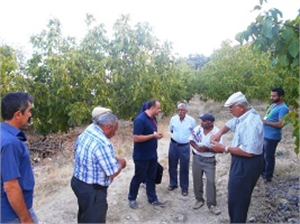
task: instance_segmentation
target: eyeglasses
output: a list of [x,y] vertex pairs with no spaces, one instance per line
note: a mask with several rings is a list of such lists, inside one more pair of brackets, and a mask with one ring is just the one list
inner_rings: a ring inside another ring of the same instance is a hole
[[230,108],[227,109],[231,110],[235,107],[240,105],[236,104],[234,104],[228,107]]

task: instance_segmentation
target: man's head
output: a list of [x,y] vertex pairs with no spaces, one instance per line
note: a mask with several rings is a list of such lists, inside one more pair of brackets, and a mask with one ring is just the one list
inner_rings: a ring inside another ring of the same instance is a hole
[[274,103],[278,103],[282,101],[283,101],[284,95],[284,90],[280,87],[274,87],[273,89],[272,87],[270,98],[273,104]]
[[206,113],[201,116],[199,116],[199,119],[201,119],[201,127],[204,129],[210,129],[212,128],[214,124],[215,118],[212,114],[208,113]]
[[8,122],[12,125],[17,128],[23,128],[27,126],[30,121],[32,116],[31,112],[33,100],[33,97],[27,93],[23,92],[13,92],[6,94],[3,98],[1,104],[1,113],[3,120]]
[[94,124],[99,126],[103,131],[107,138],[109,138],[109,139],[113,137],[118,129],[119,125],[119,122],[117,117],[113,114],[108,112],[101,115],[97,116],[93,118],[93,122]]
[[229,108],[230,112],[233,116],[238,117],[239,117],[249,110],[250,106],[245,96],[245,95],[240,92],[235,92],[237,93],[232,94],[227,100],[224,105],[225,107]]
[[161,111],[160,106],[160,102],[154,99],[152,99],[148,101],[147,112],[148,110],[148,115],[152,117],[155,116],[157,116]]
[[178,116],[181,118],[179,119],[184,119],[185,116],[188,110],[187,104],[185,103],[179,103],[177,106],[177,110]]

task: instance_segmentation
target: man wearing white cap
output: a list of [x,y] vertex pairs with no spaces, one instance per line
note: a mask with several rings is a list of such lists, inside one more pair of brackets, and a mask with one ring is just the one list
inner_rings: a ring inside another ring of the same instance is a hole
[[96,107],[92,112],[93,119],[93,123],[80,134],[76,140],[74,151],[74,170],[71,182],[71,186],[74,193],[76,195],[79,208],[77,216],[78,223],[105,223],[108,206],[107,201],[107,188],[112,182],[114,177],[116,177],[126,165],[125,159],[116,158],[114,148],[110,140],[115,134],[118,128],[119,124],[117,117],[113,114],[112,114],[110,109],[100,107]]
[[[259,114],[250,106],[245,96],[240,92],[236,92],[229,97],[224,106],[229,108],[230,112],[234,117],[234,118],[228,121],[211,139],[212,144],[211,146],[213,151],[221,153],[223,152],[231,154],[231,163],[228,186],[228,210],[231,223],[245,223],[247,219],[247,215],[253,190],[263,170],[263,142],[264,138],[263,133],[263,124]],[[234,132],[234,134],[231,147],[225,146],[219,143],[220,137],[230,130]]]

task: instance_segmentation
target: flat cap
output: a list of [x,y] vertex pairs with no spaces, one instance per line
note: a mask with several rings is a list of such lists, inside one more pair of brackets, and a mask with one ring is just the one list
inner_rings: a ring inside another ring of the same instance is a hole
[[243,93],[239,91],[240,92],[237,92],[231,95],[227,100],[224,105],[225,107],[229,107],[234,104],[239,103],[247,102],[247,100],[244,94]]
[[103,114],[108,113],[110,113],[113,112],[109,109],[104,107],[98,107],[100,106],[96,107],[92,110],[92,118],[94,118]]

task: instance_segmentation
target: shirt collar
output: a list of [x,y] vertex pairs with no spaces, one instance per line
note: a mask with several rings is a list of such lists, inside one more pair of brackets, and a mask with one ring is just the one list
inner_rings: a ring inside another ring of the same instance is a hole
[[22,141],[26,141],[27,139],[27,137],[25,133],[19,129],[16,128],[9,124],[5,122],[2,122],[1,124],[1,128],[5,129],[8,132],[14,136],[15,136]]

